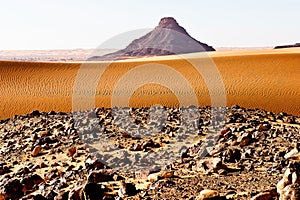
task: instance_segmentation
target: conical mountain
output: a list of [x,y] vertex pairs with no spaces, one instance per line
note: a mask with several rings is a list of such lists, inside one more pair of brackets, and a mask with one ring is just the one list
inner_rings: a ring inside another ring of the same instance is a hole
[[189,35],[185,29],[179,25],[175,19],[171,17],[165,17],[160,20],[159,25],[155,29],[143,36],[133,41],[124,49],[102,56],[95,56],[90,58],[89,60],[116,60],[131,57],[157,56],[178,54],[191,53],[195,52],[216,51],[213,47],[209,46],[206,44],[198,41]]

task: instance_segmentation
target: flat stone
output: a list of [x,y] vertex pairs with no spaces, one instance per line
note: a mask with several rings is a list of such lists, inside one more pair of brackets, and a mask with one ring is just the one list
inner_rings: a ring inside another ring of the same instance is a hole
[[276,196],[277,198],[277,194],[276,190],[270,190],[272,191],[268,191],[259,193],[251,198],[251,200],[273,200]]
[[217,190],[213,190],[205,189],[206,190],[202,190],[199,195],[199,196],[196,197],[196,200],[208,200],[213,198],[215,199],[219,197],[219,192]]

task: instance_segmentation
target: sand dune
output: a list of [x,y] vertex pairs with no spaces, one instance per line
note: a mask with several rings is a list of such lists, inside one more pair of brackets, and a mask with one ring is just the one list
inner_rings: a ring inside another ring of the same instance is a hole
[[[182,105],[181,97],[189,97],[185,103],[193,102],[194,93],[200,106],[211,104],[211,95],[223,98],[223,93],[216,88],[212,94],[205,81],[214,81],[216,77],[207,70],[208,77],[202,77],[192,64],[196,63],[203,66],[212,61],[218,70],[225,87],[226,101],[227,106],[235,104],[250,108],[261,108],[276,112],[284,112],[300,115],[300,48],[289,49],[211,52],[207,54],[197,53],[180,56],[171,56],[133,59],[111,63],[99,62],[90,62],[86,64],[78,62],[61,63],[53,62],[28,62],[0,61],[0,97],[1,101],[0,108],[0,118],[4,119],[19,114],[29,113],[34,110],[48,111],[52,110],[61,111],[72,111],[73,91],[79,92],[76,99],[81,99],[83,105],[89,108],[88,99],[93,99],[94,91],[96,95],[95,107],[112,107],[112,94],[121,101],[129,97],[129,106],[149,106],[155,104],[161,104],[169,106],[175,106]],[[149,73],[157,77],[154,81],[150,78],[148,84],[137,86],[133,84],[145,78],[138,73],[146,73],[136,71],[137,67],[152,65],[148,67]],[[93,89],[89,84],[89,80],[98,78],[96,73],[104,66],[108,66]],[[83,65],[91,69],[86,77],[82,76],[80,81],[76,80],[79,70],[83,70]],[[154,70],[153,66],[161,66],[168,70],[164,72]],[[175,73],[166,78],[164,74],[170,72]],[[74,90],[74,84],[79,83],[80,87]],[[167,81],[172,82],[167,85],[159,84]],[[183,87],[182,83],[188,83],[190,87]],[[182,80],[176,79],[176,74],[181,76]],[[130,77],[133,85],[127,84]],[[133,76],[137,75],[136,79],[132,80]]]

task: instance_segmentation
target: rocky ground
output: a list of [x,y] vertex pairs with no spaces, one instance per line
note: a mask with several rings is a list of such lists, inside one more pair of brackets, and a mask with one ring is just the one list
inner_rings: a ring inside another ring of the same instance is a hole
[[300,199],[300,116],[294,116],[284,113],[274,113],[256,109],[247,109],[234,106],[226,109],[213,109],[209,107],[199,108],[192,107],[179,109],[162,107],[142,108],[113,108],[109,109],[99,108],[84,112],[70,113],[55,112],[43,113],[35,111],[29,114],[0,121],[0,200],[5,199],[119,199],[261,199]]

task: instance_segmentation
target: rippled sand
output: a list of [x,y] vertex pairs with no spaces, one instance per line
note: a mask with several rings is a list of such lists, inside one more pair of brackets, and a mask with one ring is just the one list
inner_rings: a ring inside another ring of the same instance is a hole
[[0,61],[0,97],[1,101],[0,108],[0,118],[4,119],[15,115],[28,113],[33,110],[48,111],[52,110],[59,111],[72,111],[72,109],[88,109],[95,106],[100,107],[122,106],[126,105],[139,107],[160,104],[168,106],[176,106],[194,104],[196,99],[199,106],[210,105],[221,105],[225,102],[229,106],[236,104],[249,108],[259,108],[277,112],[286,112],[296,115],[300,115],[300,48],[293,48],[289,49],[211,52],[207,54],[198,53],[176,56],[157,57],[134,59],[110,63],[104,62],[85,63],[81,62],[65,63]]

